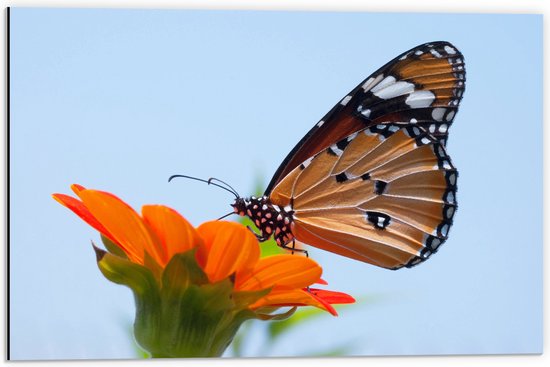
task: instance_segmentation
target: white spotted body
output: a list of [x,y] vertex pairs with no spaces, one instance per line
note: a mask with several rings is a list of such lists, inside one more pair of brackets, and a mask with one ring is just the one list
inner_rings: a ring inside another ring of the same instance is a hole
[[295,238],[292,233],[293,213],[291,207],[281,208],[276,205],[272,204],[267,196],[263,196],[259,198],[254,197],[246,198],[237,198],[232,205],[235,213],[241,216],[248,216],[260,231],[259,239],[264,241],[273,236],[278,246],[284,247]]

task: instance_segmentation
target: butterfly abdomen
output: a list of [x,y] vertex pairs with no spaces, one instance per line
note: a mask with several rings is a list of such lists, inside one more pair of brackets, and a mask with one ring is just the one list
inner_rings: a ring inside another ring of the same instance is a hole
[[234,211],[241,216],[248,216],[254,223],[261,233],[260,240],[268,240],[272,235],[279,246],[283,246],[290,242],[294,237],[291,229],[293,222],[293,212],[290,207],[284,208],[274,204],[270,200],[266,195],[259,198],[253,196],[249,198],[237,198],[232,206],[234,207]]

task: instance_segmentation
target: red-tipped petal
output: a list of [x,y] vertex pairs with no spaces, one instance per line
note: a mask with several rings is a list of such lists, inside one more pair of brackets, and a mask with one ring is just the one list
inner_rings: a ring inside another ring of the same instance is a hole
[[115,242],[112,236],[106,228],[93,216],[85,205],[79,200],[67,195],[63,194],[53,194],[52,197],[57,201],[72,211],[83,220],[92,227],[110,239]]
[[71,187],[74,193],[78,195],[79,192],[85,190],[86,188],[81,185],[77,184],[72,184]]
[[320,278],[316,283],[315,281],[315,284],[326,285],[328,285],[328,281],[327,283],[324,279]]
[[305,290],[299,289],[292,289],[288,290],[281,289],[273,291],[250,306],[252,310],[264,307],[274,307],[297,306],[314,306],[325,310],[337,317],[337,313],[333,307],[328,303]]
[[308,290],[317,297],[322,299],[327,302],[331,304],[344,304],[355,303],[355,299],[351,296],[345,293],[341,292],[311,288]]

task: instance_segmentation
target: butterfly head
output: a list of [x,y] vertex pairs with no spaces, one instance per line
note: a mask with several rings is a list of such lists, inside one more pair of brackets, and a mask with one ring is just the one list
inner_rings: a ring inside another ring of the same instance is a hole
[[246,211],[250,203],[247,199],[241,197],[237,197],[231,206],[233,207],[235,213],[241,216],[245,216],[246,215]]

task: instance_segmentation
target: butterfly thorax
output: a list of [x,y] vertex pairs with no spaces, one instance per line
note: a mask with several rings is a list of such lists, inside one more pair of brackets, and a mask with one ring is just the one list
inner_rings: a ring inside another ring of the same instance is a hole
[[293,211],[290,207],[284,208],[274,205],[266,195],[259,198],[253,196],[249,198],[237,198],[232,205],[235,212],[241,216],[248,216],[254,223],[261,233],[259,237],[260,241],[264,241],[268,239],[273,235],[276,242],[279,246],[283,246],[291,241],[294,237],[291,230],[293,222]]

